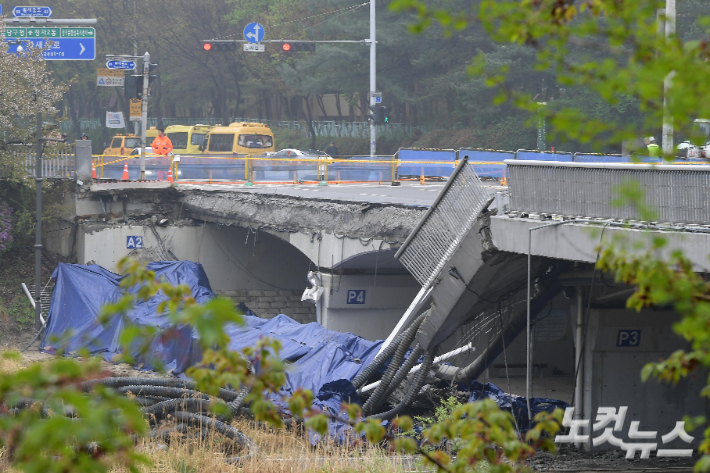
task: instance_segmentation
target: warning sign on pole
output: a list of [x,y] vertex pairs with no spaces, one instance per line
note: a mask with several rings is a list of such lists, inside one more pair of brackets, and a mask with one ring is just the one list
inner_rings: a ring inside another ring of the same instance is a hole
[[124,70],[116,70],[105,68],[97,68],[97,86],[124,86]]
[[142,101],[139,99],[130,99],[130,121],[141,121],[141,114],[142,110],[141,109]]

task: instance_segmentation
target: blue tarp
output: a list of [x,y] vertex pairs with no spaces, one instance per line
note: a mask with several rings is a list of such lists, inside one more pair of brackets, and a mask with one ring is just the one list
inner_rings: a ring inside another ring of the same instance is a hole
[[[515,417],[518,427],[521,432],[526,432],[530,427],[530,423],[527,412],[527,403],[526,398],[506,393],[493,383],[486,383],[485,385],[477,381],[473,381],[470,386],[470,390],[469,403],[483,399],[491,399],[495,401],[500,408],[510,411]],[[531,410],[533,418],[540,412],[551,412],[558,408],[565,410],[568,405],[565,401],[544,398],[530,398]]]
[[[267,336],[280,340],[282,347],[279,355],[289,363],[286,372],[286,383],[282,390],[287,395],[300,388],[311,390],[316,397],[314,405],[338,413],[343,402],[360,402],[350,381],[374,359],[383,341],[369,341],[350,333],[341,333],[328,330],[316,323],[301,324],[282,314],[268,320],[257,317],[242,305],[246,324],[242,326],[231,324],[224,328],[230,337],[230,348],[237,351],[252,345],[259,339]],[[121,295],[120,282],[122,277],[96,265],[77,265],[61,263],[53,274],[56,284],[52,297],[47,328],[41,344],[43,351],[52,352],[62,349],[70,353],[85,348],[92,354],[101,356],[108,360],[119,353],[118,338],[126,322],[116,315],[104,326],[98,322],[99,309],[106,303],[116,301]],[[175,327],[170,324],[167,315],[155,313],[164,296],[159,295],[147,301],[136,305],[126,316],[129,323],[159,328],[159,334],[145,353],[137,351],[132,354],[145,370],[161,366],[177,375],[199,361],[202,355],[196,333],[189,326]],[[200,264],[186,261],[149,263],[148,268],[172,284],[187,284],[197,302],[204,303],[214,297],[207,278]],[[332,435],[341,438],[346,426],[334,423],[330,426]],[[316,436],[312,436],[312,442],[318,440]]]
[[456,150],[422,149],[399,149],[398,159],[401,161],[424,161],[429,163],[408,163],[400,164],[398,168],[398,173],[400,177],[411,176],[420,177],[422,174],[426,177],[449,177],[455,168],[456,154]]

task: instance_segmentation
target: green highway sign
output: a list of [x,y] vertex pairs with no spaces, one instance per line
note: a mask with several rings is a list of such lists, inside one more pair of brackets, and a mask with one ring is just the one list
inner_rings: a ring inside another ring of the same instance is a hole
[[4,34],[5,38],[89,38],[96,38],[95,28],[89,27],[7,27]]
[[30,28],[26,28],[26,37],[31,38],[56,38],[60,37],[60,28],[56,27],[34,27]]
[[61,28],[61,38],[95,38],[95,28],[82,27],[84,28],[78,27],[71,28],[69,27]]
[[26,32],[27,28],[21,27],[6,27],[5,31],[4,36],[10,38],[22,38],[26,37]]

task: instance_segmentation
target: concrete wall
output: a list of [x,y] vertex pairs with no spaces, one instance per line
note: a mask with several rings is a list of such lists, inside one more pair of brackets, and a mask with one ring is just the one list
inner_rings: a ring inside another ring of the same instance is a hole
[[[279,292],[268,297],[300,295],[309,285],[305,278],[309,268],[309,261],[303,254],[282,240],[263,232],[254,233],[242,228],[212,224],[205,224],[201,226],[177,226],[155,227],[166,248],[172,251],[178,259],[198,262],[203,265],[213,290],[218,293],[227,291],[231,295],[240,290],[254,290]],[[165,259],[157,240],[148,226],[132,225],[108,225],[82,224],[79,229],[77,241],[78,261],[81,265],[91,261],[114,271],[118,261],[129,254],[146,261]],[[134,250],[126,248],[128,236],[142,236],[144,249]],[[268,302],[292,302],[275,300]],[[262,306],[254,309],[258,313]]]
[[241,289],[230,291],[220,291],[221,295],[232,298],[236,304],[243,302],[260,317],[265,318],[272,318],[280,314],[285,314],[297,321],[304,324],[312,322],[316,322],[316,306],[311,302],[301,302],[302,291],[267,290],[253,289]]
[[[409,275],[338,275],[322,274],[323,286],[325,290],[320,302],[322,323],[328,329],[343,332],[350,332],[370,340],[384,339],[389,335],[420,289],[419,284]],[[362,302],[357,300],[358,292],[353,293],[349,291],[364,291]],[[351,300],[347,301],[350,293]]]
[[[681,348],[686,348],[684,341],[672,331],[672,324],[678,320],[678,315],[669,311],[644,311],[639,313],[621,309],[617,310],[591,310],[587,341],[586,358],[584,369],[585,383],[584,418],[595,417],[598,407],[610,407],[629,406],[623,431],[614,434],[626,440],[630,421],[640,421],[639,431],[658,431],[659,448],[689,448],[680,439],[666,445],[661,444],[660,436],[669,433],[684,416],[708,415],[707,404],[699,394],[705,384],[707,372],[697,371],[674,386],[651,379],[642,383],[640,373],[646,363],[655,362]],[[618,347],[619,330],[641,330],[638,346]],[[694,444],[698,445],[703,433],[699,430],[692,433],[696,440]]]

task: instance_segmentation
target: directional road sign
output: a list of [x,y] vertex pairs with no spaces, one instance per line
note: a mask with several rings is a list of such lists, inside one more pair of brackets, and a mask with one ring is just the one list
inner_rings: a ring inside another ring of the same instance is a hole
[[110,60],[106,62],[107,68],[112,69],[136,70],[136,63],[133,61]]
[[96,35],[94,28],[84,27],[11,27],[6,28],[4,41],[10,43],[8,51],[16,54],[28,47],[42,48],[49,47],[43,53],[44,60],[94,60],[96,55],[95,39]]
[[17,6],[13,8],[12,13],[14,17],[41,17],[48,18],[52,17],[52,8],[45,6]]
[[244,32],[244,37],[248,42],[253,43],[259,43],[264,37],[264,29],[262,25],[258,23],[250,23],[245,27]]

